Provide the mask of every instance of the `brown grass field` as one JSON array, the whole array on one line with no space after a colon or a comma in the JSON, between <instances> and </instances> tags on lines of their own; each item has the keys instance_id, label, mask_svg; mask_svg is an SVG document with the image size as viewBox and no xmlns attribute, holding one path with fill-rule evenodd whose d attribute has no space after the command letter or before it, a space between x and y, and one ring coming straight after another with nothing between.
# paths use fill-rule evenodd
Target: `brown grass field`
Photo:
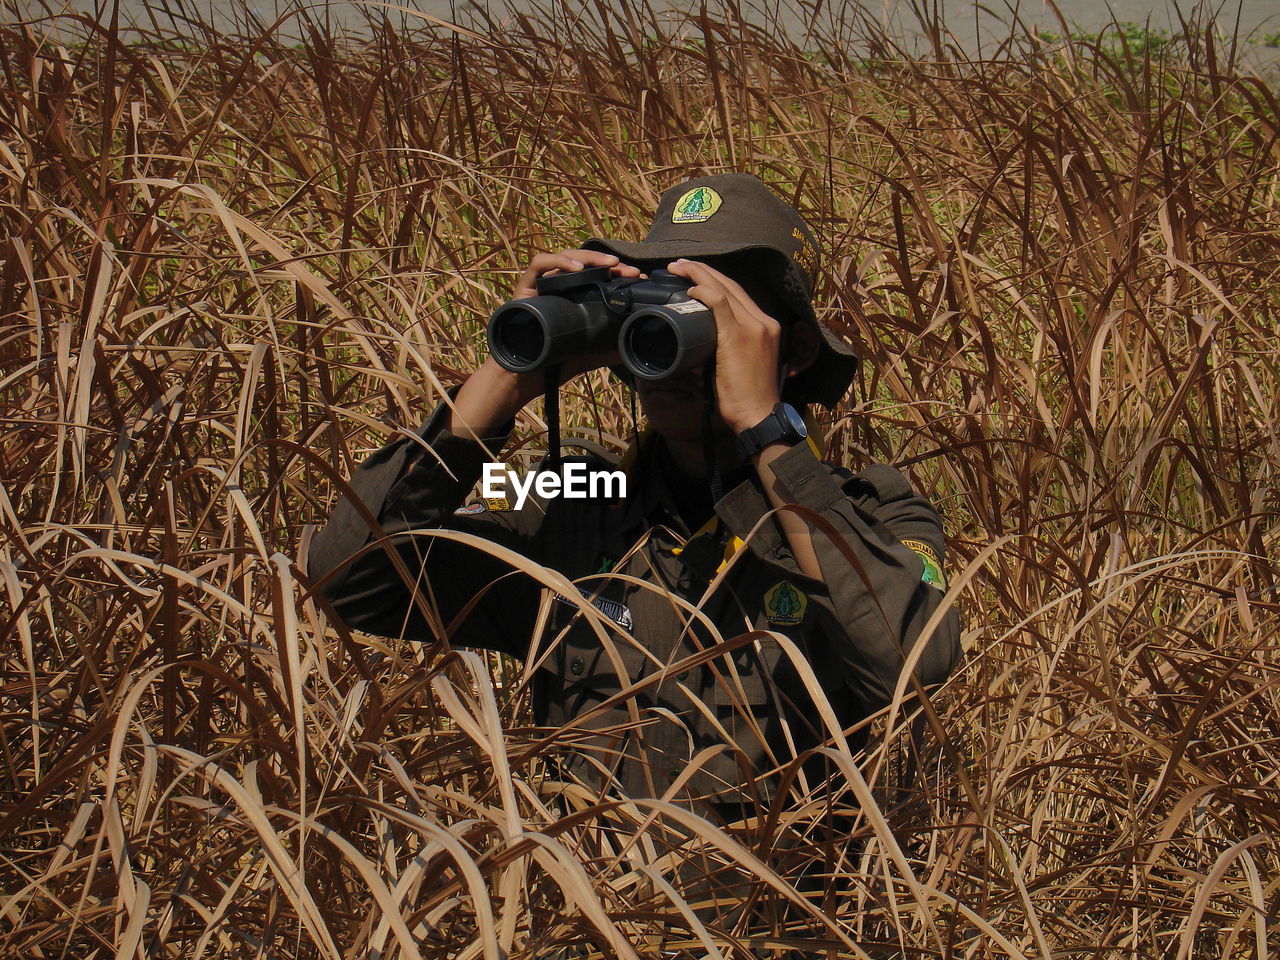
<instances>
[{"instance_id":1,"label":"brown grass field","mask_svg":"<svg viewBox=\"0 0 1280 960\"><path fill-rule=\"evenodd\" d=\"M1239 44L1202 19L1160 44L1124 31L1055 42L1014 31L1001 59L973 63L938 28L923 53L909 53L853 13L808 8L818 26L805 38L740 20L729 8L671 18L628 3L561 7L462 30L372 7L368 34L340 38L316 25L297 43L262 25L235 35L192 21L135 33L10 6L0 29L0 716L0 958L353 958L760 957L796 945L823 957L1192 959L1280 956L1280 682L1277 512L1280 508L1280 110L1272 87L1238 67ZM483 358L483 323L534 251L577 245L585 236L640 236L661 190L690 174L748 168L794 199L828 244L822 312L867 358L852 395L823 423L835 461L898 463L942 510L950 539L950 597L965 623L965 661L926 705L907 691L875 720L875 749L846 761L843 783L761 811L755 829L730 836L666 803L595 796L549 775L573 733L532 728L521 664L434 645L356 636L325 620L298 559L356 462L427 411ZM686 861L754 874L761 897L794 902L752 931L700 928L673 866ZM624 388L595 374L565 389L566 429L620 450L632 430ZM783 842L827 877L806 902L768 852ZM815 840L822 818L853 810L854 840L839 857ZM537 404L518 423L518 460L546 443Z\"/></svg>"}]
</instances>

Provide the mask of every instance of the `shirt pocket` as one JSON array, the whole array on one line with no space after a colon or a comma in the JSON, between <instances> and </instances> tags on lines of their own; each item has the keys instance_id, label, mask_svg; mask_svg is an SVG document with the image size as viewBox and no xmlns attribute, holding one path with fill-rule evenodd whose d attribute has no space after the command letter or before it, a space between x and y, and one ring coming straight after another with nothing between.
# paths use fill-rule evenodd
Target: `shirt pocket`
<instances>
[{"instance_id":1,"label":"shirt pocket","mask_svg":"<svg viewBox=\"0 0 1280 960\"><path fill-rule=\"evenodd\" d=\"M551 670L560 676L564 685L583 691L593 691L601 700L611 696L627 685L634 668L627 651L628 643L612 627L607 616L601 616L603 639L576 604L555 597L553 602L557 608L551 621L550 639L558 645L547 663Z\"/></svg>"},{"instance_id":2,"label":"shirt pocket","mask_svg":"<svg viewBox=\"0 0 1280 960\"><path fill-rule=\"evenodd\" d=\"M754 713L762 713L770 706L775 696L778 671L786 656L777 640L767 637L762 637L749 644L708 664L706 678L709 685L705 693L705 701L721 711L733 711L746 706Z\"/></svg>"}]
</instances>

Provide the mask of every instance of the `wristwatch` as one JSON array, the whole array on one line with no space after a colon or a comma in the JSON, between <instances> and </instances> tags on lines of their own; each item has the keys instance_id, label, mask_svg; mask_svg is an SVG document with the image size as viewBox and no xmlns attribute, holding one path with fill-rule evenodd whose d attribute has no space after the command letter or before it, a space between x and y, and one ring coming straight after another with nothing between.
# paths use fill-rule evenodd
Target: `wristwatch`
<instances>
[{"instance_id":1,"label":"wristwatch","mask_svg":"<svg viewBox=\"0 0 1280 960\"><path fill-rule=\"evenodd\" d=\"M739 433L737 437L736 448L742 460L749 460L765 447L778 442L794 444L804 440L808 434L803 419L795 408L788 403L778 402L773 409L760 423Z\"/></svg>"}]
</instances>

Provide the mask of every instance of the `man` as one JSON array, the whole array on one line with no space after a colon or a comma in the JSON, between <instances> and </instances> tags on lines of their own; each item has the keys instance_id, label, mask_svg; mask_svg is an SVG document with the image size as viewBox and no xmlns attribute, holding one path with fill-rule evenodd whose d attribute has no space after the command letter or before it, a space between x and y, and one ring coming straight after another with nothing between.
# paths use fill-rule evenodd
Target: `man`
<instances>
[{"instance_id":1,"label":"man","mask_svg":"<svg viewBox=\"0 0 1280 960\"><path fill-rule=\"evenodd\" d=\"M531 700L536 721L575 734L560 771L594 789L641 797L671 797L729 821L772 799L782 770L807 749L832 737L808 691L816 683L846 730L889 702L910 653L920 682L931 685L945 679L958 656L958 626L952 612L922 641L922 629L943 598L943 537L938 516L897 471L879 464L856 475L821 461L794 405L837 403L848 389L858 362L849 347L821 327L811 307L819 246L801 217L754 176L734 174L699 178L666 191L645 241L590 240L583 249L536 256L517 284L515 298L533 297L538 277L599 266L630 280L661 267L693 283L688 294L714 311L717 341L713 363L673 379L634 383L649 427L624 460L628 486L625 499L531 498L519 511L500 501L462 505L507 437L518 410L543 392L542 373L513 374L488 359L416 434L379 450L351 479L362 507L343 499L311 548L310 573L348 625L379 634L496 649L537 663ZM433 527L473 533L565 575L579 591L516 571L500 551L462 539L422 534ZM618 361L614 351L565 362L563 378ZM589 456L593 469L614 466Z\"/></svg>"}]
</instances>

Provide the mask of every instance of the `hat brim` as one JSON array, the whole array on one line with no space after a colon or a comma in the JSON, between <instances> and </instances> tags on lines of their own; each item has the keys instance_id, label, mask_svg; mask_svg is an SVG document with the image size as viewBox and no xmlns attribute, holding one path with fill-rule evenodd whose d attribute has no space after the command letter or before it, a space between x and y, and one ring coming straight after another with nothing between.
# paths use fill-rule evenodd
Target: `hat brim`
<instances>
[{"instance_id":1,"label":"hat brim","mask_svg":"<svg viewBox=\"0 0 1280 960\"><path fill-rule=\"evenodd\" d=\"M672 260L687 257L702 259L746 253L771 254L778 268L778 280L790 304L794 305L797 321L813 327L820 334L818 355L813 364L790 379L784 390L789 399L803 403L817 402L832 410L846 394L857 372L859 361L854 349L820 323L813 309L807 286L798 269L794 269L788 256L773 246L747 242L710 243L674 239L651 242L591 238L583 243L583 248L612 254L641 266L663 266Z\"/></svg>"},{"instance_id":2,"label":"hat brim","mask_svg":"<svg viewBox=\"0 0 1280 960\"><path fill-rule=\"evenodd\" d=\"M843 399L858 371L860 360L852 348L819 322L809 309L812 321L820 333L818 354L813 364L793 377L784 389L784 393L791 395L801 402L816 402L831 410Z\"/></svg>"}]
</instances>

